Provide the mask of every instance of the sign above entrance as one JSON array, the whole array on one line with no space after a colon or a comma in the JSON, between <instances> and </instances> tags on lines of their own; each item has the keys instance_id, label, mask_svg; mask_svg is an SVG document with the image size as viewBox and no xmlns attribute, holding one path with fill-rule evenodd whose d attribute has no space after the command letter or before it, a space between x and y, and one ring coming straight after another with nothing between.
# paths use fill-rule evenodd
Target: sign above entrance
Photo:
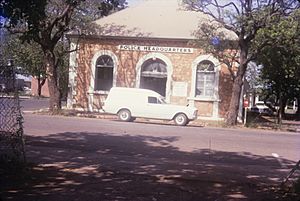
<instances>
[{"instance_id":1,"label":"sign above entrance","mask_svg":"<svg viewBox=\"0 0 300 201\"><path fill-rule=\"evenodd\" d=\"M119 45L118 48L119 50L132 51L139 51L156 52L160 52L177 53L192 54L193 52L193 48L189 48L175 47L171 47L153 46L148 46L130 45Z\"/></svg>"}]
</instances>

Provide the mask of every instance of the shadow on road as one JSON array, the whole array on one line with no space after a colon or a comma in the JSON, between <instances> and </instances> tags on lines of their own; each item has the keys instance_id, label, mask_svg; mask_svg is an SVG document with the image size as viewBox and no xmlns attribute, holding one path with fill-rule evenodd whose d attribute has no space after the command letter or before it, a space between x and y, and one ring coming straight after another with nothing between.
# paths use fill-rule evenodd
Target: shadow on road
<instances>
[{"instance_id":1,"label":"shadow on road","mask_svg":"<svg viewBox=\"0 0 300 201\"><path fill-rule=\"evenodd\" d=\"M64 201L68 200L77 201L160 201L233 200L284 200L274 188L286 173L276 159L269 157L263 157L246 153L235 153L210 150L197 150L193 152L182 152L169 144L179 139L175 137L164 138L141 136L118 136L102 133L59 133L44 137L27 136L26 140L27 160L32 163L30 169L15 175L0 171L2 191L1 196L3 200L28 201L34 200L53 201ZM294 161L283 160L284 165L292 166Z\"/></svg>"},{"instance_id":2,"label":"shadow on road","mask_svg":"<svg viewBox=\"0 0 300 201\"><path fill-rule=\"evenodd\" d=\"M166 120L152 119L138 118L132 122L128 122L131 124L150 124L157 125L168 126L181 127L177 125L176 125L173 120ZM201 125L200 123L195 121L191 121L185 126L188 127L204 127L203 122ZM121 122L122 122L121 120L117 119L115 119L111 118L112 121ZM126 123L128 123L127 121Z\"/></svg>"}]
</instances>

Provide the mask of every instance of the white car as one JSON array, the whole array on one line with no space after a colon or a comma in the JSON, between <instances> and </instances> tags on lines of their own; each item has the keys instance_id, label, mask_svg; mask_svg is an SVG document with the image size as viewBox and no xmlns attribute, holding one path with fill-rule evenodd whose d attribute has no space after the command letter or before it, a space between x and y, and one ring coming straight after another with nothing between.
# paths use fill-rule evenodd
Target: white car
<instances>
[{"instance_id":1,"label":"white car","mask_svg":"<svg viewBox=\"0 0 300 201\"><path fill-rule=\"evenodd\" d=\"M6 87L5 84L1 84L0 82L0 92L5 92Z\"/></svg>"},{"instance_id":2,"label":"white car","mask_svg":"<svg viewBox=\"0 0 300 201\"><path fill-rule=\"evenodd\" d=\"M271 109L267 106L263 103L265 102L258 102L254 105L256 106L251 107L251 111L256 113L265 114L271 115L273 113Z\"/></svg>"},{"instance_id":3,"label":"white car","mask_svg":"<svg viewBox=\"0 0 300 201\"><path fill-rule=\"evenodd\" d=\"M117 114L120 120L125 121L132 121L138 117L156 119L170 120L174 120L176 125L184 126L189 123L189 121L197 119L197 111L196 107L167 104L164 99L161 95L154 91L145 89L133 88L113 87L110 91L106 100L105 101L103 108L104 111L111 114Z\"/></svg>"}]
</instances>

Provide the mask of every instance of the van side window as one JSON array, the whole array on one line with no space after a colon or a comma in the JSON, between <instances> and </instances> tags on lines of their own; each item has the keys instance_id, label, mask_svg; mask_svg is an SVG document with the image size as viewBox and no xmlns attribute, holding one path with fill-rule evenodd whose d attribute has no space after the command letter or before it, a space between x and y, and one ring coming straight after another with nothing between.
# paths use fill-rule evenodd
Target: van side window
<instances>
[{"instance_id":1,"label":"van side window","mask_svg":"<svg viewBox=\"0 0 300 201\"><path fill-rule=\"evenodd\" d=\"M148 99L148 103L157 104L158 102L157 98L155 97L153 97L149 96Z\"/></svg>"}]
</instances>

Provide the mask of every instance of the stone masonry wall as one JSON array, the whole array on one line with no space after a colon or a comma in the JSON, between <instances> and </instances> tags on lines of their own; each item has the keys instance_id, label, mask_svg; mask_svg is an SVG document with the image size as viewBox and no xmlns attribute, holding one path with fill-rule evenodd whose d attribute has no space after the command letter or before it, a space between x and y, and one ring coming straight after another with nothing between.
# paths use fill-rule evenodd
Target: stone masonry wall
<instances>
[{"instance_id":1,"label":"stone masonry wall","mask_svg":"<svg viewBox=\"0 0 300 201\"><path fill-rule=\"evenodd\" d=\"M165 41L159 40L155 41L151 40L116 40L94 39L83 39L80 43L80 48L77 61L78 66L77 73L77 84L75 100L77 104L73 107L82 108L88 108L89 98L88 98L90 82L91 82L91 68L93 56L99 51L107 50L112 52L118 57L117 76L117 81L116 86L129 87L136 87L136 65L142 57L150 53L150 52L118 50L118 45L146 45L166 47L190 47L187 42L181 41ZM203 49L195 48L193 54L171 53L159 53L169 58L173 66L173 71L171 79L174 82L186 82L188 86L187 91L187 97L175 97L171 95L170 102L185 105L189 103L188 99L191 95L192 79L192 64L195 59L204 53ZM219 75L219 116L224 117L229 106L232 83L229 73L225 66L222 66ZM207 102L195 101L195 105L199 111L199 115L207 116L211 116L212 112L212 102ZM96 95L95 100L103 100L100 95ZM171 92L172 90L172 83L171 84Z\"/></svg>"}]
</instances>

